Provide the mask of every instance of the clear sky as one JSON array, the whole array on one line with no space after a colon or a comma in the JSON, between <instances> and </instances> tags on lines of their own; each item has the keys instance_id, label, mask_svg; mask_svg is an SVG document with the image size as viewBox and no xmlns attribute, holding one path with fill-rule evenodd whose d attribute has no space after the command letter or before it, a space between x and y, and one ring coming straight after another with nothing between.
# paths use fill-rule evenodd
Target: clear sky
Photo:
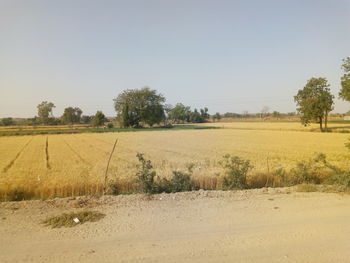
<instances>
[{"instance_id":1,"label":"clear sky","mask_svg":"<svg viewBox=\"0 0 350 263\"><path fill-rule=\"evenodd\" d=\"M36 113L36 105L45 100L55 102L54 116L60 116L66 106L78 106L88 115L100 110L109 116L114 116L113 99L123 90L148 86L161 92L170 104L180 102L193 107L207 106L210 112L258 112L265 105L271 109L283 112L296 111L293 97L309 78L321 76L329 79L332 91L336 97L339 91L342 59L350 55L350 0L253 0L226 0L93 0L0 0L0 117L33 117ZM350 104L336 99L335 112L344 112L350 110Z\"/></svg>"}]
</instances>

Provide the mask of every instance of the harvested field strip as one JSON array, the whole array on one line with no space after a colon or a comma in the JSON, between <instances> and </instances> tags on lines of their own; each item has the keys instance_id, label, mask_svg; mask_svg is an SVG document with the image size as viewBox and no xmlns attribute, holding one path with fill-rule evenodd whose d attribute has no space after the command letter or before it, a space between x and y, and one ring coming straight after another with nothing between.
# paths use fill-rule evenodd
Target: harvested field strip
<instances>
[{"instance_id":1,"label":"harvested field strip","mask_svg":"<svg viewBox=\"0 0 350 263\"><path fill-rule=\"evenodd\" d=\"M47 169L51 169L51 167L49 161L49 148L48 137L46 137L46 145L45 149L46 157L46 165Z\"/></svg>"},{"instance_id":2,"label":"harvested field strip","mask_svg":"<svg viewBox=\"0 0 350 263\"><path fill-rule=\"evenodd\" d=\"M34 137L30 139L27 142L16 155L10 162L8 165L3 168L3 172L5 173L10 169L21 154L24 150L30 143L33 139Z\"/></svg>"}]
</instances>

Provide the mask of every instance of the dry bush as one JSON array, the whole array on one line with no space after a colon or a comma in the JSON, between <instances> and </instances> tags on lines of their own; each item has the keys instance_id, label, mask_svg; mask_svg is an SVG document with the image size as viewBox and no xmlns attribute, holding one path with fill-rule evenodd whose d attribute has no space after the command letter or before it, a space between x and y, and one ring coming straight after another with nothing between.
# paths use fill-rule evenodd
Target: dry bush
<instances>
[{"instance_id":1,"label":"dry bush","mask_svg":"<svg viewBox=\"0 0 350 263\"><path fill-rule=\"evenodd\" d=\"M73 227L79 224L82 224L86 222L95 222L105 217L105 214L99 212L93 211L81 211L83 212L71 213L64 213L58 216L49 217L41 222L46 226L51 226L52 228L69 227ZM74 218L78 218L80 222L78 223L74 222Z\"/></svg>"}]
</instances>

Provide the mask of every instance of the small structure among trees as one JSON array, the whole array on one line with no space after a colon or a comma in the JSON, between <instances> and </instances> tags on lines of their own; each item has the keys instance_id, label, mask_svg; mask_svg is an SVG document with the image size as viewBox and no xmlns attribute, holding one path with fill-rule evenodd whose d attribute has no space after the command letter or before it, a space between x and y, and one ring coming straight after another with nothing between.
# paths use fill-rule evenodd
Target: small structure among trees
<instances>
[{"instance_id":1,"label":"small structure among trees","mask_svg":"<svg viewBox=\"0 0 350 263\"><path fill-rule=\"evenodd\" d=\"M320 125L320 131L327 131L327 126L328 116L329 112L333 110L334 96L330 92L329 86L328 82L326 78L311 78L307 83L303 89L300 89L294 99L297 104L297 110L300 114L302 124L307 125L312 121L317 121ZM324 122L324 128L322 127Z\"/></svg>"}]
</instances>

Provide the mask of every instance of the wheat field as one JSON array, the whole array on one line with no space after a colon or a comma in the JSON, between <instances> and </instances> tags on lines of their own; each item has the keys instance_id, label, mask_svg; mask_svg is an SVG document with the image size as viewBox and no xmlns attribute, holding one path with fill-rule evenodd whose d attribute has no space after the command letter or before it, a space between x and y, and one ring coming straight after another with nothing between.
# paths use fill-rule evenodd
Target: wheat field
<instances>
[{"instance_id":1,"label":"wheat field","mask_svg":"<svg viewBox=\"0 0 350 263\"><path fill-rule=\"evenodd\" d=\"M105 171L110 152L116 139L118 143L111 160L108 176L108 181L130 181L136 172L138 163L136 157L137 152L144 153L146 158L151 160L159 176L169 177L174 170L186 170L189 164L194 164L194 178L200 179L211 178L220 178L222 169L219 163L224 154L232 154L251 160L254 167L252 173L264 172L282 167L287 170L292 168L298 161L304 161L318 153L325 153L329 162L343 168L349 168L350 151L344 146L348 139L349 135L341 133L326 133L312 132L296 123L217 123L224 129L124 132L99 134L95 133L60 135L45 135L0 137L0 191L1 197L18 188L33 192L36 197L44 198L58 196L66 196L84 194L98 194L102 192Z\"/></svg>"}]
</instances>

